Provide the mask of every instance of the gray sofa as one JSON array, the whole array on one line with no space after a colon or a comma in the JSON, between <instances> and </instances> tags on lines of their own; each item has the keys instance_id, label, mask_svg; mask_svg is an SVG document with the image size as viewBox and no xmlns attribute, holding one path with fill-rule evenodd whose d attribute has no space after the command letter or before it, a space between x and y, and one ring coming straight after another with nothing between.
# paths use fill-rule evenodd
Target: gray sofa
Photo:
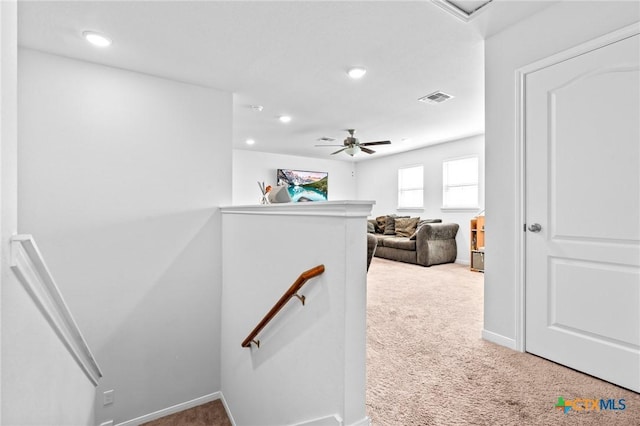
<instances>
[{"instance_id":1,"label":"gray sofa","mask_svg":"<svg viewBox=\"0 0 640 426\"><path fill-rule=\"evenodd\" d=\"M460 225L453 223L425 223L420 225L415 233L415 239L393 235L386 235L378 233L373 233L377 241L377 246L375 250L375 257L377 257L425 266L455 262L457 254L456 236Z\"/></svg>"},{"instance_id":2,"label":"gray sofa","mask_svg":"<svg viewBox=\"0 0 640 426\"><path fill-rule=\"evenodd\" d=\"M373 256L377 247L377 240L373 234L368 233L367 236L367 271L369 270L372 259Z\"/></svg>"}]
</instances>

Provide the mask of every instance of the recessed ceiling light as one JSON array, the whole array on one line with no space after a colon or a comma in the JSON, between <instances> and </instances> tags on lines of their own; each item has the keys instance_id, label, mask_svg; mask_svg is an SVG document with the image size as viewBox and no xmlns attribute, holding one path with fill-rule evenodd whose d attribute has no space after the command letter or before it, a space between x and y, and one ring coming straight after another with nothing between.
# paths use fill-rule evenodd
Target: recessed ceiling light
<instances>
[{"instance_id":1,"label":"recessed ceiling light","mask_svg":"<svg viewBox=\"0 0 640 426\"><path fill-rule=\"evenodd\" d=\"M367 72L365 68L359 67L353 67L355 68L351 68L348 72L348 75L353 79L359 79L363 77L366 73Z\"/></svg>"},{"instance_id":2,"label":"recessed ceiling light","mask_svg":"<svg viewBox=\"0 0 640 426\"><path fill-rule=\"evenodd\" d=\"M89 42L94 45L98 47L107 47L112 44L112 40L106 36L96 32L92 31L83 31L83 37Z\"/></svg>"},{"instance_id":3,"label":"recessed ceiling light","mask_svg":"<svg viewBox=\"0 0 640 426\"><path fill-rule=\"evenodd\" d=\"M247 139L246 142L247 145L253 145L255 144L255 140L253 139Z\"/></svg>"},{"instance_id":4,"label":"recessed ceiling light","mask_svg":"<svg viewBox=\"0 0 640 426\"><path fill-rule=\"evenodd\" d=\"M261 105L251 105L251 109L257 112L261 112L263 110L263 106Z\"/></svg>"},{"instance_id":5,"label":"recessed ceiling light","mask_svg":"<svg viewBox=\"0 0 640 426\"><path fill-rule=\"evenodd\" d=\"M291 117L287 115L282 115L284 116L280 116L279 119L282 123L288 123L290 122L292 118Z\"/></svg>"}]
</instances>

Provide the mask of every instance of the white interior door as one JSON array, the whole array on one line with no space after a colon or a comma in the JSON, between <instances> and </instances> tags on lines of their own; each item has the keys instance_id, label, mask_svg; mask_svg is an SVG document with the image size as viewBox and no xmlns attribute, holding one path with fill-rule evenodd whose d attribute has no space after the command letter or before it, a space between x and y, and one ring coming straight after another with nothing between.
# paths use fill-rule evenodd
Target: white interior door
<instances>
[{"instance_id":1,"label":"white interior door","mask_svg":"<svg viewBox=\"0 0 640 426\"><path fill-rule=\"evenodd\" d=\"M636 35L528 74L525 79L526 227L526 290L525 343L527 351L636 391L640 391L640 83L639 67L640 36Z\"/></svg>"}]
</instances>

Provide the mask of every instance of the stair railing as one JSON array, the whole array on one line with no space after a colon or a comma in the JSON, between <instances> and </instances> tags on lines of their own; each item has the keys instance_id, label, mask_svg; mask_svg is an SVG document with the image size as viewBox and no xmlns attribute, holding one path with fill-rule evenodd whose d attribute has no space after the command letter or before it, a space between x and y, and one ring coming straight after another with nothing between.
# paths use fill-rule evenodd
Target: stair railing
<instances>
[{"instance_id":1,"label":"stair railing","mask_svg":"<svg viewBox=\"0 0 640 426\"><path fill-rule=\"evenodd\" d=\"M260 345L260 341L255 338L262 330L276 315L293 296L297 297L301 302L304 307L305 303L305 295L299 295L298 292L308 280L321 274L325 271L325 267L321 264L300 274L300 275L292 285L282 296L258 324L242 343L242 347L250 347L253 342L259 349Z\"/></svg>"},{"instance_id":2,"label":"stair railing","mask_svg":"<svg viewBox=\"0 0 640 426\"><path fill-rule=\"evenodd\" d=\"M72 356L94 386L98 386L98 381L103 375L88 345L70 311L50 271L45 263L44 259L33 237L27 234L15 235L11 238L11 268L32 298L34 302Z\"/></svg>"}]
</instances>

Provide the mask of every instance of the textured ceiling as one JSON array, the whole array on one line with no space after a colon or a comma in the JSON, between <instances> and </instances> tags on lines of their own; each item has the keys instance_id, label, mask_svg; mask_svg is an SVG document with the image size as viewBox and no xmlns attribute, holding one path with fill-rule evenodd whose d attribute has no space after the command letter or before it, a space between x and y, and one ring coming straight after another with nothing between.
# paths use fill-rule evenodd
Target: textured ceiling
<instances>
[{"instance_id":1,"label":"textured ceiling","mask_svg":"<svg viewBox=\"0 0 640 426\"><path fill-rule=\"evenodd\" d=\"M484 132L483 41L485 37L547 6L552 2L493 1L483 14L470 23L465 23L428 1L275 1L117 2L19 2L19 44L23 46L75 58L216 88L234 93L234 148L328 158L335 148L314 146L320 137L332 137L340 144L346 135L343 129L355 128L360 141L391 139L391 146L374 147L380 156ZM80 36L84 30L100 31L109 35L115 43L107 49L97 49L87 44ZM416 99L437 90L453 95L454 99L438 105L423 104ZM348 78L345 71L353 65L365 66L368 71L363 79L355 81ZM283 114L291 115L294 119L286 125L276 119ZM254 111L249 105L263 105L262 113ZM256 140L251 148L244 143L248 137ZM365 159L366 154L361 154L353 160ZM342 153L338 159L352 160Z\"/></svg>"}]
</instances>

